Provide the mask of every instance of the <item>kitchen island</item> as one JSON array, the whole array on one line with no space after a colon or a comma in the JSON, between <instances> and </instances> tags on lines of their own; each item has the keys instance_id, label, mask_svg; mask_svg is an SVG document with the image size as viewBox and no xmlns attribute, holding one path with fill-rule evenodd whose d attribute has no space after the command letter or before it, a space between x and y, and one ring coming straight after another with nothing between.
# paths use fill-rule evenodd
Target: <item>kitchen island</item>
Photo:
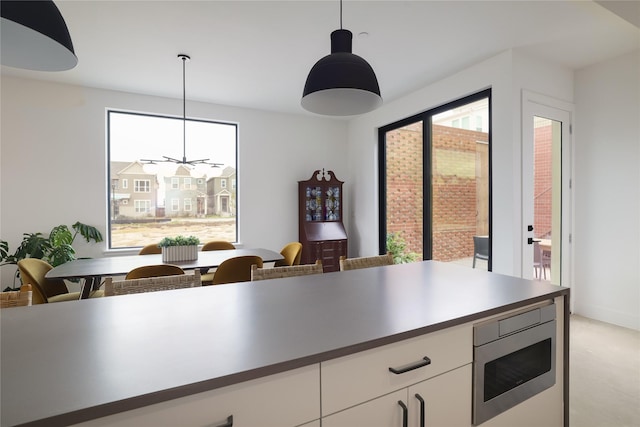
<instances>
[{"instance_id":1,"label":"kitchen island","mask_svg":"<svg viewBox=\"0 0 640 427\"><path fill-rule=\"evenodd\" d=\"M423 262L309 276L76 301L5 310L1 314L1 425L145 425L175 425L296 426L343 425L343 414L358 416L361 404L379 396L404 395L414 386L433 382L455 374L464 392L452 391L453 396L462 395L466 424L471 426L471 389L472 327L475 323L528 307L555 301L558 311L557 381L553 389L560 418L555 425L568 425L568 289L449 264L428 261ZM350 374L354 356L371 366L377 356L394 354L393 361L404 360L414 348L438 349L429 366L411 371L414 379L385 379L382 388L368 387L340 396L340 378ZM393 419L404 415L394 409Z\"/></svg>"}]
</instances>

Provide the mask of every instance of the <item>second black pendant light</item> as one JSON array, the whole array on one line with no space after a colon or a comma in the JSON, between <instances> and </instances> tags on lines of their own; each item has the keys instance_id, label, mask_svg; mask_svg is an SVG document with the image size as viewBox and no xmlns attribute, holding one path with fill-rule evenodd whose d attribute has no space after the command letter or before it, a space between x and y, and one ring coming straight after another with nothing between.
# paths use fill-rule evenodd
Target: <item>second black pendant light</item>
<instances>
[{"instance_id":1,"label":"second black pendant light","mask_svg":"<svg viewBox=\"0 0 640 427\"><path fill-rule=\"evenodd\" d=\"M309 111L322 115L343 116L362 114L378 108L382 103L378 82L373 68L361 57L352 53L352 32L342 28L342 0L340 0L340 29L331 32L331 54L320 59L312 68L307 78L301 102L302 107Z\"/></svg>"}]
</instances>

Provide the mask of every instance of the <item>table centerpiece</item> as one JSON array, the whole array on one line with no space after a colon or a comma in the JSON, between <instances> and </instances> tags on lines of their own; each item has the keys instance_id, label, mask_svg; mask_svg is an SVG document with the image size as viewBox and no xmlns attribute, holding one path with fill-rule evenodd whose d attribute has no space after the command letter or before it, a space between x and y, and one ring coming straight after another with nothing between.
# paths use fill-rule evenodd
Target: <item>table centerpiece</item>
<instances>
[{"instance_id":1,"label":"table centerpiece","mask_svg":"<svg viewBox=\"0 0 640 427\"><path fill-rule=\"evenodd\" d=\"M198 258L198 246L200 242L198 238L194 236L184 236L180 235L175 237L166 237L161 240L158 245L162 248L162 262L169 262L190 261Z\"/></svg>"}]
</instances>

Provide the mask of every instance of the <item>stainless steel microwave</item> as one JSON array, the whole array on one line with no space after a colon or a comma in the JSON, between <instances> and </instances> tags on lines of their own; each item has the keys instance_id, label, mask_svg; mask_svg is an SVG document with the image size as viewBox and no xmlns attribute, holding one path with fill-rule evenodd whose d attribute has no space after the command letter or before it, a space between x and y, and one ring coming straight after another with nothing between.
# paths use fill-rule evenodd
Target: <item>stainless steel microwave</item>
<instances>
[{"instance_id":1,"label":"stainless steel microwave","mask_svg":"<svg viewBox=\"0 0 640 427\"><path fill-rule=\"evenodd\" d=\"M473 424L478 425L553 386L556 378L556 312L555 303L509 317L475 326L474 331L473 394Z\"/></svg>"}]
</instances>

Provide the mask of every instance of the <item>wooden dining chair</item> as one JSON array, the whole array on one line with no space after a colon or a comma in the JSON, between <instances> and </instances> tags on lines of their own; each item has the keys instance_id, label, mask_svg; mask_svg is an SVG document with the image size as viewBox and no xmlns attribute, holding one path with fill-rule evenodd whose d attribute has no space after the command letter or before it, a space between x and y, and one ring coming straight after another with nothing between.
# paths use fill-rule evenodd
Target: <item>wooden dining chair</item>
<instances>
[{"instance_id":1,"label":"wooden dining chair","mask_svg":"<svg viewBox=\"0 0 640 427\"><path fill-rule=\"evenodd\" d=\"M5 308L25 306L32 306L32 286L28 284L21 286L19 290L13 291L0 292L0 309Z\"/></svg>"},{"instance_id":2,"label":"wooden dining chair","mask_svg":"<svg viewBox=\"0 0 640 427\"><path fill-rule=\"evenodd\" d=\"M202 251L225 250L231 250L236 249L234 245L227 241L219 241L210 241L205 243L202 248ZM202 277L202 281L204 285L208 285L213 284L213 280L215 269L204 268L200 269Z\"/></svg>"},{"instance_id":3,"label":"wooden dining chair","mask_svg":"<svg viewBox=\"0 0 640 427\"><path fill-rule=\"evenodd\" d=\"M317 260L315 264L286 266L269 268L259 268L256 264L252 265L251 276L252 281L291 277L316 274L323 274L323 268L321 260Z\"/></svg>"},{"instance_id":4,"label":"wooden dining chair","mask_svg":"<svg viewBox=\"0 0 640 427\"><path fill-rule=\"evenodd\" d=\"M387 254L375 256L354 258L348 258L341 256L339 260L340 267L340 271L344 271L358 269L381 266L394 265L393 255L389 252Z\"/></svg>"},{"instance_id":5,"label":"wooden dining chair","mask_svg":"<svg viewBox=\"0 0 640 427\"><path fill-rule=\"evenodd\" d=\"M230 258L222 262L215 271L212 283L214 285L225 284L229 283L251 281L251 275L252 265L256 265L261 269L263 265L263 261L261 257L248 255L250 256L241 256ZM207 283L203 283L204 286Z\"/></svg>"},{"instance_id":6,"label":"wooden dining chair","mask_svg":"<svg viewBox=\"0 0 640 427\"><path fill-rule=\"evenodd\" d=\"M284 259L276 261L274 265L275 267L299 265L301 260L302 248L302 244L299 242L290 242L284 246L280 252Z\"/></svg>"},{"instance_id":7,"label":"wooden dining chair","mask_svg":"<svg viewBox=\"0 0 640 427\"><path fill-rule=\"evenodd\" d=\"M79 300L80 298L80 292L69 292L67 285L62 279L47 279L45 276L53 267L47 262L37 258L27 258L20 260L17 264L22 284L28 284L32 285L32 304L37 304ZM98 297L102 297L105 293L101 290L94 290L90 295L91 298Z\"/></svg>"},{"instance_id":8,"label":"wooden dining chair","mask_svg":"<svg viewBox=\"0 0 640 427\"><path fill-rule=\"evenodd\" d=\"M104 296L110 296L150 292L197 287L201 286L200 274L199 270L195 270L193 274L172 275L166 276L140 278L128 280L114 281L112 277L106 277L105 282Z\"/></svg>"},{"instance_id":9,"label":"wooden dining chair","mask_svg":"<svg viewBox=\"0 0 640 427\"><path fill-rule=\"evenodd\" d=\"M162 248L156 243L152 244L149 244L141 248L138 254L140 255L155 254L161 254L162 252Z\"/></svg>"},{"instance_id":10,"label":"wooden dining chair","mask_svg":"<svg viewBox=\"0 0 640 427\"><path fill-rule=\"evenodd\" d=\"M145 278L164 276L183 275L185 274L184 270L180 267L176 265L168 264L158 264L156 265L150 265L138 267L133 269L126 274L125 279L126 280Z\"/></svg>"}]
</instances>

